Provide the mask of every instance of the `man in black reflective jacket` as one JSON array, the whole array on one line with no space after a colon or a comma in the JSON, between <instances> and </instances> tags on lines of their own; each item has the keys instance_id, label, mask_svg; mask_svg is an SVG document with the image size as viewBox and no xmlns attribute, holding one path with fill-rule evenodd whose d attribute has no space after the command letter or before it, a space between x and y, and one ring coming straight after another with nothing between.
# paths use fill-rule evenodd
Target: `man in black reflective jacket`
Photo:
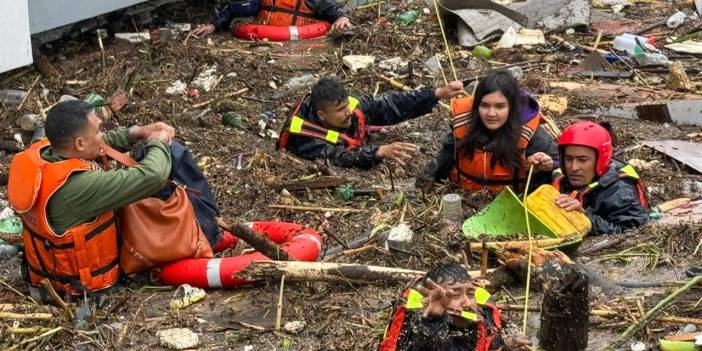
<instances>
[{"instance_id":1,"label":"man in black reflective jacket","mask_svg":"<svg viewBox=\"0 0 702 351\"><path fill-rule=\"evenodd\" d=\"M583 210L592 223L591 235L616 234L643 224L648 219L647 202L643 185L639 176L631 165L627 165L612 159L612 140L608 130L593 122L583 121L569 126L559 138L559 150L561 161L561 171L556 173L553 184L562 194L556 201L559 206L567 210Z\"/></svg>"},{"instance_id":2,"label":"man in black reflective jacket","mask_svg":"<svg viewBox=\"0 0 702 351\"><path fill-rule=\"evenodd\" d=\"M409 143L397 142L385 145L375 145L368 142L368 125L388 126L392 125L430 113L440 99L449 99L459 94L464 87L458 80L440 88L428 87L418 90L403 92L395 92L372 98L356 98L349 96L344 86L336 79L325 78L320 80L312 89L312 93L304 97L284 124L278 144L278 149L288 151L307 160L328 159L332 164L343 167L352 167L368 169L379 163L384 159L391 159L403 165L417 150L417 146Z\"/></svg>"}]
</instances>

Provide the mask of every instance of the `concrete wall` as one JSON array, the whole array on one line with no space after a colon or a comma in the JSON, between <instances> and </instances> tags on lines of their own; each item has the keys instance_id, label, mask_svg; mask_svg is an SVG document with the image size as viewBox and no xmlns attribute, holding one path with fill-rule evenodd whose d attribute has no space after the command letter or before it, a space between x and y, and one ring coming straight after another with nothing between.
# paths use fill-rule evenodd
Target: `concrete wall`
<instances>
[{"instance_id":1,"label":"concrete wall","mask_svg":"<svg viewBox=\"0 0 702 351\"><path fill-rule=\"evenodd\" d=\"M0 32L0 72L3 72L27 65L32 63L32 57L30 37L30 29L28 11L28 4L26 0L0 0Z\"/></svg>"}]
</instances>

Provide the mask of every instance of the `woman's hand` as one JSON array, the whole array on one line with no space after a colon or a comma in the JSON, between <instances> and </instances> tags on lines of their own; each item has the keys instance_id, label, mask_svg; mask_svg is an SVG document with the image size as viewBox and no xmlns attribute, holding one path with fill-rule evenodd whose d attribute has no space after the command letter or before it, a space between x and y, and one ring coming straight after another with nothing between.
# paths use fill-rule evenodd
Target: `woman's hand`
<instances>
[{"instance_id":1,"label":"woman's hand","mask_svg":"<svg viewBox=\"0 0 702 351\"><path fill-rule=\"evenodd\" d=\"M553 171L553 159L547 154L543 152L538 152L526 158L529 165L534 165L537 170L545 172Z\"/></svg>"}]
</instances>

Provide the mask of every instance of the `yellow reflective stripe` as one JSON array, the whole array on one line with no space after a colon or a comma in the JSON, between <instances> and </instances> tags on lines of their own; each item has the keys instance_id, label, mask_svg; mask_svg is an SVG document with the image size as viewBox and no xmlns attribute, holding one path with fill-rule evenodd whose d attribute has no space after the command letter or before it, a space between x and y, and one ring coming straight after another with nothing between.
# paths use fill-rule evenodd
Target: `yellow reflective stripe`
<instances>
[{"instance_id":1,"label":"yellow reflective stripe","mask_svg":"<svg viewBox=\"0 0 702 351\"><path fill-rule=\"evenodd\" d=\"M639 179L639 175L638 174L632 165L628 164L627 165L620 169L619 171L634 179L638 180Z\"/></svg>"},{"instance_id":2,"label":"yellow reflective stripe","mask_svg":"<svg viewBox=\"0 0 702 351\"><path fill-rule=\"evenodd\" d=\"M332 130L328 130L325 139L329 142L335 144L337 143L340 135L339 132L338 132Z\"/></svg>"},{"instance_id":3,"label":"yellow reflective stripe","mask_svg":"<svg viewBox=\"0 0 702 351\"><path fill-rule=\"evenodd\" d=\"M301 117L295 116L293 116L291 122L289 130L293 133L300 133L302 130L303 125L304 121Z\"/></svg>"},{"instance_id":4,"label":"yellow reflective stripe","mask_svg":"<svg viewBox=\"0 0 702 351\"><path fill-rule=\"evenodd\" d=\"M474 313L465 311L462 311L460 315L460 316L464 318L472 321L476 321L478 320L478 316Z\"/></svg>"},{"instance_id":5,"label":"yellow reflective stripe","mask_svg":"<svg viewBox=\"0 0 702 351\"><path fill-rule=\"evenodd\" d=\"M600 186L600 183L596 181L597 182L594 182L588 185L589 188L592 189L596 188L596 187Z\"/></svg>"},{"instance_id":6,"label":"yellow reflective stripe","mask_svg":"<svg viewBox=\"0 0 702 351\"><path fill-rule=\"evenodd\" d=\"M349 96L348 99L348 107L351 111L355 110L359 103L360 103L359 100L353 97Z\"/></svg>"},{"instance_id":7,"label":"yellow reflective stripe","mask_svg":"<svg viewBox=\"0 0 702 351\"><path fill-rule=\"evenodd\" d=\"M475 295L476 303L480 305L483 305L488 302L491 296L491 294L486 290L482 288L478 287L475 291Z\"/></svg>"},{"instance_id":8,"label":"yellow reflective stripe","mask_svg":"<svg viewBox=\"0 0 702 351\"><path fill-rule=\"evenodd\" d=\"M553 170L553 173L560 175L562 175L562 170L560 168L556 168L558 169Z\"/></svg>"},{"instance_id":9,"label":"yellow reflective stripe","mask_svg":"<svg viewBox=\"0 0 702 351\"><path fill-rule=\"evenodd\" d=\"M422 294L417 291L418 290L410 289L407 299L406 306L407 309L416 309L423 308L423 306L422 302L423 298Z\"/></svg>"}]
</instances>

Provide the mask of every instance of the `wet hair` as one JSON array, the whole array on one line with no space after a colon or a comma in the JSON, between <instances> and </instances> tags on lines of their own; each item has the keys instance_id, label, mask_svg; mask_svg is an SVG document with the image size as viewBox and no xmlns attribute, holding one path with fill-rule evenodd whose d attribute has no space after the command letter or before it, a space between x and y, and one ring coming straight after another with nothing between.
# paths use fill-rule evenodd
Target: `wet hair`
<instances>
[{"instance_id":1,"label":"wet hair","mask_svg":"<svg viewBox=\"0 0 702 351\"><path fill-rule=\"evenodd\" d=\"M522 153L518 147L522 124L521 119L522 92L512 74L506 70L495 70L488 73L486 77L480 81L476 89L472 108L470 112L469 131L466 137L457 144L457 149L463 151L471 160L477 148L492 152L492 156L490 167L494 168L498 162L505 167L516 171L523 166L521 158ZM504 95L507 101L509 110L507 120L501 128L493 133L481 122L479 111L480 103L485 96L499 91Z\"/></svg>"},{"instance_id":2,"label":"wet hair","mask_svg":"<svg viewBox=\"0 0 702 351\"><path fill-rule=\"evenodd\" d=\"M338 104L344 101L348 98L348 94L343 84L336 78L322 78L312 88L310 99L310 106L315 116L318 111L326 108L331 104Z\"/></svg>"},{"instance_id":3,"label":"wet hair","mask_svg":"<svg viewBox=\"0 0 702 351\"><path fill-rule=\"evenodd\" d=\"M94 110L94 107L86 102L79 100L72 100L57 103L48 113L45 125L45 133L49 141L54 147L63 148L68 146L79 133L85 128L88 123L88 114Z\"/></svg>"},{"instance_id":4,"label":"wet hair","mask_svg":"<svg viewBox=\"0 0 702 351\"><path fill-rule=\"evenodd\" d=\"M445 284L465 283L471 281L471 277L464 267L457 263L438 263L433 269L427 273L422 281L426 280L428 278L440 285Z\"/></svg>"}]
</instances>

